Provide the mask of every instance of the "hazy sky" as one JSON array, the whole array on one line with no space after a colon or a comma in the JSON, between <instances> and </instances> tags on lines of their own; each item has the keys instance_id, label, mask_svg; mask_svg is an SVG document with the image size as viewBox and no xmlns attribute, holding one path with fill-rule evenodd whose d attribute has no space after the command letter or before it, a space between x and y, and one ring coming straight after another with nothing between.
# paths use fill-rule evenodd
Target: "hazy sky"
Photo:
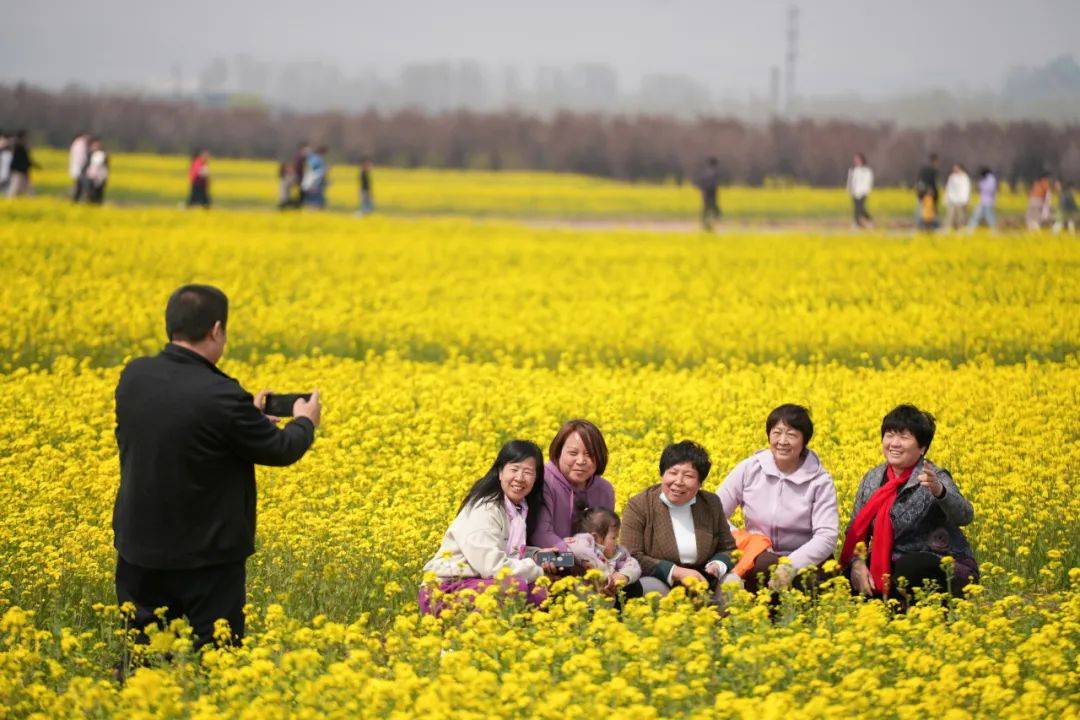
<instances>
[{"instance_id":1,"label":"hazy sky","mask_svg":"<svg viewBox=\"0 0 1080 720\"><path fill-rule=\"evenodd\" d=\"M473 59L491 67L514 64L527 74L537 65L569 66L579 62L607 62L618 71L623 90L634 90L642 73L673 72L691 75L717 93L766 92L770 66L783 64L787 0L553 0L524 2L486 0L455 2L436 0L278 2L270 0L103 0L89 4L62 0L0 0L0 81L24 80L55 87L73 80L89 86L119 83L168 87L172 67L179 65L188 84L211 57L246 54L258 59L278 61L319 59L337 64L347 76L373 69L392 79L401 65L418 61ZM876 95L929 87L997 91L1007 70L1014 65L1037 65L1065 52L1080 55L1080 0L798 0L801 13L797 86L802 95L854 92Z\"/></svg>"}]
</instances>

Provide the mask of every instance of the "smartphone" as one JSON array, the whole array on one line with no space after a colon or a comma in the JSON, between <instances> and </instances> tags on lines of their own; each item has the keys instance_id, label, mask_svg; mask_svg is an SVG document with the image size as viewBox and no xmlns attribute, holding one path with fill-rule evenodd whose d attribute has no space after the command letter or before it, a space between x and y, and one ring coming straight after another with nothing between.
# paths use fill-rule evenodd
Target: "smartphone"
<instances>
[{"instance_id":1,"label":"smartphone","mask_svg":"<svg viewBox=\"0 0 1080 720\"><path fill-rule=\"evenodd\" d=\"M542 551L536 553L534 557L535 562L539 564L550 563L556 568L561 569L570 569L574 567L575 558L572 552L566 552Z\"/></svg>"},{"instance_id":2,"label":"smartphone","mask_svg":"<svg viewBox=\"0 0 1080 720\"><path fill-rule=\"evenodd\" d=\"M293 407L297 399L311 400L311 393L286 393L282 394L276 393L268 393L265 397L264 414L277 417L291 417L293 414Z\"/></svg>"}]
</instances>

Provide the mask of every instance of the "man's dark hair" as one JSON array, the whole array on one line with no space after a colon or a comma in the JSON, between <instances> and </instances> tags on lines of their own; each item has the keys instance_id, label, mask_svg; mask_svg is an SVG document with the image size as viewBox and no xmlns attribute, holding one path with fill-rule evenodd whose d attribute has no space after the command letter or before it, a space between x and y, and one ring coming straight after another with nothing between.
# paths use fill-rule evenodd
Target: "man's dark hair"
<instances>
[{"instance_id":1,"label":"man's dark hair","mask_svg":"<svg viewBox=\"0 0 1080 720\"><path fill-rule=\"evenodd\" d=\"M910 404L902 404L890 411L883 419L881 427L881 436L890 431L899 433L905 431L910 432L916 439L920 448L928 449L935 435L936 425L934 417L930 413L925 412Z\"/></svg>"},{"instance_id":2,"label":"man's dark hair","mask_svg":"<svg viewBox=\"0 0 1080 720\"><path fill-rule=\"evenodd\" d=\"M711 461L705 448L690 440L686 440L669 445L662 451L659 466L661 476L671 467L684 463L689 462L698 473L700 482L704 483L711 469Z\"/></svg>"},{"instance_id":3,"label":"man's dark hair","mask_svg":"<svg viewBox=\"0 0 1080 720\"><path fill-rule=\"evenodd\" d=\"M808 409L796 404L784 404L771 411L766 420L766 435L780 422L802 433L804 446L808 445L814 433L814 427Z\"/></svg>"},{"instance_id":4,"label":"man's dark hair","mask_svg":"<svg viewBox=\"0 0 1080 720\"><path fill-rule=\"evenodd\" d=\"M221 322L223 330L227 323L228 309L228 299L221 290L213 286L197 284L189 284L176 289L169 298L166 309L166 332L169 340L183 340L189 342L197 342L206 337L216 322Z\"/></svg>"},{"instance_id":5,"label":"man's dark hair","mask_svg":"<svg viewBox=\"0 0 1080 720\"><path fill-rule=\"evenodd\" d=\"M932 164L938 161L939 157L937 153L931 153L928 158L929 162Z\"/></svg>"}]
</instances>

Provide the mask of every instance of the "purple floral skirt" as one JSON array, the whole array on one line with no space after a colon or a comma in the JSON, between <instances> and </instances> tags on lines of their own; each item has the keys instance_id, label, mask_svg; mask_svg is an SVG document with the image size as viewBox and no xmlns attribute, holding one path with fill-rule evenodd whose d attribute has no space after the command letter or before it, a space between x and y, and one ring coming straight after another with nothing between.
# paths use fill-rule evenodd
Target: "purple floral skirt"
<instances>
[{"instance_id":1,"label":"purple floral skirt","mask_svg":"<svg viewBox=\"0 0 1080 720\"><path fill-rule=\"evenodd\" d=\"M472 578L457 578L444 580L439 585L439 590L445 595L433 603L428 587L422 585L417 596L421 613L437 616L449 605L455 602L455 598L448 596L470 591L480 594L488 587L500 581L493 578L470 577ZM527 603L538 608L547 596L546 589L536 587L534 583L512 577L502 581L505 592L517 592L524 596Z\"/></svg>"}]
</instances>

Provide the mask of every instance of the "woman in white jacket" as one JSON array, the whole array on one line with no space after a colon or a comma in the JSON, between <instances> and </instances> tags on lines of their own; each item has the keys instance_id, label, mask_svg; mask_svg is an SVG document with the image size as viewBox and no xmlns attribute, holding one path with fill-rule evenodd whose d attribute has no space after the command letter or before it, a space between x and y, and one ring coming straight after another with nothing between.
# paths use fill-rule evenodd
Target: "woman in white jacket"
<instances>
[{"instance_id":1,"label":"woman in white jacket","mask_svg":"<svg viewBox=\"0 0 1080 720\"><path fill-rule=\"evenodd\" d=\"M873 220L867 208L868 197L873 188L874 180L873 171L867 164L865 155L861 152L855 154L853 158L853 166L849 168L846 185L847 190L853 201L853 220L855 228L873 228Z\"/></svg>"},{"instance_id":2,"label":"woman in white jacket","mask_svg":"<svg viewBox=\"0 0 1080 720\"><path fill-rule=\"evenodd\" d=\"M945 196L947 213L946 218L946 227L952 230L958 230L965 227L968 220L967 215L971 192L971 180L962 164L955 163L946 183Z\"/></svg>"},{"instance_id":3,"label":"woman in white jacket","mask_svg":"<svg viewBox=\"0 0 1080 720\"><path fill-rule=\"evenodd\" d=\"M544 590L535 587L535 581L544 574L544 568L525 555L526 538L531 525L536 522L543 496L543 456L539 447L530 441L513 440L503 445L490 469L469 490L434 557L424 567L424 572L436 575L436 587L423 585L418 593L421 612L438 615L445 605L446 597L464 591L482 592L486 587L496 582L505 569L504 585L521 592L529 603L538 606L545 597Z\"/></svg>"}]
</instances>

